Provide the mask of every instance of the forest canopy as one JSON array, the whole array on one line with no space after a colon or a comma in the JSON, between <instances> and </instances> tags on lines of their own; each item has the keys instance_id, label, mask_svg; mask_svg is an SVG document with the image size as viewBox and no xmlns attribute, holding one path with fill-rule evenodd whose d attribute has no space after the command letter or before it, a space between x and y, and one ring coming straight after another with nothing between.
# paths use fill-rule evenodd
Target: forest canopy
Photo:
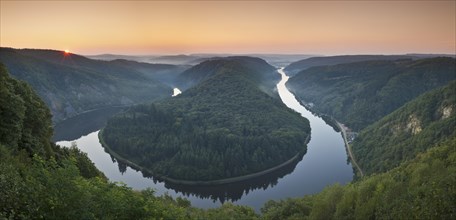
<instances>
[{"instance_id":1,"label":"forest canopy","mask_svg":"<svg viewBox=\"0 0 456 220\"><path fill-rule=\"evenodd\" d=\"M107 146L116 153L138 165L151 171L157 176L164 176L176 179L187 180L214 180L240 176L265 170L281 164L306 150L306 141L310 133L309 122L297 113L289 109L278 99L265 93L260 87L264 85L262 74L278 74L271 72L262 72L270 67L265 61L259 66L250 66L235 59L221 59L210 62L219 62L215 73L210 74L207 79L176 97L171 98L148 105L141 105L133 107L128 111L109 120L102 133L102 137Z\"/></svg>"},{"instance_id":2,"label":"forest canopy","mask_svg":"<svg viewBox=\"0 0 456 220\"><path fill-rule=\"evenodd\" d=\"M393 168L399 165L403 162L415 158L417 154L422 153L434 145L446 140L447 138L456 136L456 81L452 81L445 87L435 89L420 96L407 103L403 106L370 126L362 130L356 139L354 140L352 149L359 164L367 174L384 172Z\"/></svg>"},{"instance_id":3,"label":"forest canopy","mask_svg":"<svg viewBox=\"0 0 456 220\"><path fill-rule=\"evenodd\" d=\"M444 57L416 60L383 60L359 62L329 66L313 67L302 71L288 81L287 86L300 100L306 103L313 103L313 110L333 117L354 130L358 131L377 121L413 99L426 92L445 85L449 82L456 79L456 59Z\"/></svg>"}]
</instances>

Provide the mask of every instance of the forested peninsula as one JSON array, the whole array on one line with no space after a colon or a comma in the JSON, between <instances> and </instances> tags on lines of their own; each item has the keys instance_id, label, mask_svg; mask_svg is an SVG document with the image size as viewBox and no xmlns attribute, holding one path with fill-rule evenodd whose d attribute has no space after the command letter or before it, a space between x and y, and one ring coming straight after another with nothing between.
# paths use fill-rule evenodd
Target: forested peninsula
<instances>
[{"instance_id":1,"label":"forested peninsula","mask_svg":"<svg viewBox=\"0 0 456 220\"><path fill-rule=\"evenodd\" d=\"M454 118L454 82L443 88L438 88L415 99L393 113L383 118L360 134L358 143L368 143L393 131L394 136L385 141L390 142L414 143L431 138L426 144L415 151L403 144L389 146L381 143L374 145L359 145L361 149L367 150L371 148L373 153L384 151L386 161L395 156L387 154L391 150L403 149L414 153L402 159L399 165L387 166L379 171L374 167L373 172L345 186L335 185L329 186L319 193L298 198L267 202L261 209L261 214L255 213L252 208L226 203L218 208L204 210L192 207L189 201L181 198L173 199L169 196L155 196L152 189L136 191L121 183L110 183L84 153L75 148L62 148L51 142L52 128L50 111L29 85L11 78L4 67L0 65L0 194L0 218L11 219L204 219L223 219L228 216L235 219L402 219L410 218L441 219L453 219L456 213L454 207L456 172L456 144ZM371 156L360 151L358 158ZM187 96L185 93L170 100ZM379 150L376 146L386 147ZM437 126L436 132L430 132ZM383 156L383 152L375 156Z\"/></svg>"},{"instance_id":2,"label":"forested peninsula","mask_svg":"<svg viewBox=\"0 0 456 220\"><path fill-rule=\"evenodd\" d=\"M183 180L208 181L241 176L263 171L282 164L298 154L306 151L306 142L310 133L309 121L285 106L272 92L271 83L276 77L263 74L273 74L272 67L261 59L246 57L216 59L204 62L188 70L197 75L197 69L208 69L207 65L214 69L210 75L200 78L206 78L182 94L153 104L135 106L109 120L102 133L101 137L109 149L126 159L153 172L155 176L161 176Z\"/></svg>"}]
</instances>

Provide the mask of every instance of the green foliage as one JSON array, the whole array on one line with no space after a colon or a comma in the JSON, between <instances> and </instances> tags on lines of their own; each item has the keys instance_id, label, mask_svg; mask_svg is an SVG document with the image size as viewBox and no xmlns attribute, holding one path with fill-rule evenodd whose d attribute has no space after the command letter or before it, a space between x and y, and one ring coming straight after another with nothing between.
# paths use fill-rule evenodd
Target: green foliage
<instances>
[{"instance_id":1,"label":"green foliage","mask_svg":"<svg viewBox=\"0 0 456 220\"><path fill-rule=\"evenodd\" d=\"M413 159L419 152L423 152L433 145L449 137L456 136L456 81L452 81L448 86L430 91L411 101L367 128L363 129L353 143L352 148L358 163L365 173L369 174L379 172L383 172L397 166L403 161Z\"/></svg>"},{"instance_id":2,"label":"green foliage","mask_svg":"<svg viewBox=\"0 0 456 220\"><path fill-rule=\"evenodd\" d=\"M133 61L131 60L117 59L109 62L109 64L118 67L132 69L140 73L142 73L147 77L154 80L157 80L167 85L172 87L176 86L176 78L183 72L192 66L186 65L157 64L145 63Z\"/></svg>"},{"instance_id":3,"label":"green foliage","mask_svg":"<svg viewBox=\"0 0 456 220\"><path fill-rule=\"evenodd\" d=\"M226 203L221 206L222 207L217 208L209 209L206 211L201 213L199 217L197 218L206 219L210 219L231 220L246 219L250 219L254 220L259 218L258 214L256 214L252 208L244 206L236 205L231 204L233 203Z\"/></svg>"},{"instance_id":4,"label":"green foliage","mask_svg":"<svg viewBox=\"0 0 456 220\"><path fill-rule=\"evenodd\" d=\"M65 55L61 51L41 50L22 50L7 48L0 48L0 62L4 63L14 78L28 82L44 101L51 110L55 122L89 110L110 106L129 105L157 100L171 95L173 89L153 79L153 74L159 71L153 66L143 65L139 63L132 63L128 65L118 61L104 61L92 60L75 54Z\"/></svg>"},{"instance_id":5,"label":"green foliage","mask_svg":"<svg viewBox=\"0 0 456 220\"><path fill-rule=\"evenodd\" d=\"M135 191L121 183L109 183L86 156L76 148L62 148L50 143L51 124L49 111L34 93L26 84L10 78L4 67L0 67L0 219L260 219L454 219L456 215L456 138L454 132L455 82L446 87L424 95L368 128L373 130L381 124L385 127L410 120L411 113L415 116L423 130L413 135L405 136L404 140L417 140L412 142L417 146L422 142L431 144L416 152L417 156L386 172L365 177L356 182L344 186L336 185L327 187L321 193L301 198L267 202L261 210L263 215L256 214L251 208L228 203L216 209L203 210L191 207L190 202L180 198L174 199L167 195L157 197L152 190ZM140 106L124 116L146 119L151 115L155 121L167 122L169 114L177 114L171 110L163 112L162 110L174 103L163 102L154 106ZM192 102L182 100L193 100L192 90L198 95L204 95L198 89L212 89L209 84L189 90L187 95L182 94L180 99L170 99L177 103L184 103L188 108L193 109ZM269 96L246 90L257 100L276 100ZM279 124L299 127L301 123L289 125L287 119L293 115L282 113L288 117L281 120L274 118ZM186 127L190 126L183 117L173 121L173 125ZM275 133L278 137L291 135L282 130ZM242 85L243 80L235 81L234 85ZM216 97L209 90L205 90L209 96ZM231 130L222 130L222 137ZM270 110L270 104L261 106ZM433 141L441 142L434 146ZM146 110L155 114L146 114Z\"/></svg>"},{"instance_id":6,"label":"green foliage","mask_svg":"<svg viewBox=\"0 0 456 220\"><path fill-rule=\"evenodd\" d=\"M279 202L268 202L262 210L262 218L267 219L454 219L456 215L456 168L456 137L452 137L444 142L419 155L414 159L402 164L396 168L384 173L367 177L345 186L335 185L327 187L321 192L315 195L296 199L290 199Z\"/></svg>"},{"instance_id":7,"label":"green foliage","mask_svg":"<svg viewBox=\"0 0 456 220\"><path fill-rule=\"evenodd\" d=\"M168 196L158 197L154 195L152 190L137 192L123 184L109 183L103 178L99 177L85 178L81 176L74 157L57 161L53 159L45 160L38 156L27 158L21 155L15 156L8 153L5 147L0 146L2 157L0 163L0 212L0 218L15 218L26 219L30 218L45 219L150 219L181 219L188 218L188 212L194 209L184 202L179 203Z\"/></svg>"},{"instance_id":8,"label":"green foliage","mask_svg":"<svg viewBox=\"0 0 456 220\"><path fill-rule=\"evenodd\" d=\"M291 199L276 201L271 200L264 204L264 205L261 209L263 219L279 220L284 219L306 219L306 217L310 215L312 204L312 197L306 197L301 199Z\"/></svg>"},{"instance_id":9,"label":"green foliage","mask_svg":"<svg viewBox=\"0 0 456 220\"><path fill-rule=\"evenodd\" d=\"M105 178L103 173L98 170L95 166L93 162L89 159L86 153L80 151L74 143L70 148L60 148L56 146L54 148L58 149L58 153L57 158L61 159L59 160L66 159L71 159L77 167L79 171L81 176L85 178L101 177Z\"/></svg>"},{"instance_id":10,"label":"green foliage","mask_svg":"<svg viewBox=\"0 0 456 220\"><path fill-rule=\"evenodd\" d=\"M62 148L50 143L51 123L49 111L36 95L27 85L9 77L4 67L0 65L0 110L1 115L0 120L0 187L0 219L199 219L213 216L218 218L228 214L241 219L248 219L256 216L251 208L228 205L207 212L191 207L189 201L179 198L175 200L168 195L160 196L155 196L153 190L135 191L121 183L110 183L94 166L84 153L80 152L76 147ZM34 126L41 126L34 131Z\"/></svg>"},{"instance_id":11,"label":"green foliage","mask_svg":"<svg viewBox=\"0 0 456 220\"><path fill-rule=\"evenodd\" d=\"M288 86L299 98L305 102L314 104L314 110L330 115L355 130L360 130L380 119L421 94L425 92L444 85L451 81L456 79L456 60L452 58L434 58L414 61L409 60L387 61L371 61L310 68L301 72L289 80Z\"/></svg>"},{"instance_id":12,"label":"green foliage","mask_svg":"<svg viewBox=\"0 0 456 220\"><path fill-rule=\"evenodd\" d=\"M53 153L51 147L50 140L53 131L50 121L51 116L49 111L45 105L27 84L10 78L4 66L0 62L0 144L10 147L14 149L18 148L27 150L31 155L35 153L44 156L50 157Z\"/></svg>"},{"instance_id":13,"label":"green foliage","mask_svg":"<svg viewBox=\"0 0 456 220\"><path fill-rule=\"evenodd\" d=\"M111 150L125 158L151 171L157 176L161 175L177 179L194 180L213 180L239 176L264 170L278 165L290 159L298 153L305 151L305 141L310 132L308 121L289 109L279 100L267 95L258 88L259 82L255 80L258 73L243 67L243 63L226 62L222 60L220 70L197 86L190 89L179 96L149 105L142 105L133 107L128 111L109 120L102 133L102 138Z\"/></svg>"},{"instance_id":14,"label":"green foliage","mask_svg":"<svg viewBox=\"0 0 456 220\"><path fill-rule=\"evenodd\" d=\"M315 104L315 109L322 111L348 121L352 127L361 128L385 114L389 113L385 109L402 104L427 90L449 83L446 87L436 89L422 95L373 124L362 130L353 143L353 149L358 162L368 176L345 186L334 185L313 196L278 202L269 202L262 210L264 219L295 219L294 213L301 213L299 217L304 219L453 219L456 215L456 187L456 117L456 81L450 82L455 76L454 59L438 58L429 60L392 62L386 61L359 63L309 69L295 77L301 80L299 86L297 79L291 84L293 88L300 88L298 94L307 97L319 97L320 100L309 100ZM357 115L342 116L344 112L354 111ZM294 206L294 212L286 211Z\"/></svg>"},{"instance_id":15,"label":"green foliage","mask_svg":"<svg viewBox=\"0 0 456 220\"><path fill-rule=\"evenodd\" d=\"M260 89L270 95L277 97L277 92L275 92L276 84L281 79L275 68L270 65L265 61L259 58L251 57L238 57L215 58L207 60L187 70L179 75L176 80L178 86L181 90L185 90L194 86L216 74L225 69L240 72L249 73L246 77L255 82Z\"/></svg>"},{"instance_id":16,"label":"green foliage","mask_svg":"<svg viewBox=\"0 0 456 220\"><path fill-rule=\"evenodd\" d=\"M383 60L389 60L412 59L417 59L418 57L406 55L343 55L341 56L336 56L316 57L312 57L302 60L297 61L290 64L285 68L288 74L292 76L301 71L312 67L319 66L337 65L338 64L360 62L364 61Z\"/></svg>"}]
</instances>

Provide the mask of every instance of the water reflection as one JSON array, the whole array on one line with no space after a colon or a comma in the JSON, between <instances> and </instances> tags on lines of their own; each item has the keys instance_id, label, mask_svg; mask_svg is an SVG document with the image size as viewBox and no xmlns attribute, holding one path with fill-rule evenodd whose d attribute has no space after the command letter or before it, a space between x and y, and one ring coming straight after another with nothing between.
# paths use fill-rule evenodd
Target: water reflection
<instances>
[{"instance_id":1,"label":"water reflection","mask_svg":"<svg viewBox=\"0 0 456 220\"><path fill-rule=\"evenodd\" d=\"M175 184L165 183L153 178L145 178L143 173L134 170L124 164L120 164L103 149L98 139L98 131L104 124L109 116L111 110L105 110L98 112L91 112L66 121L55 128L55 140L59 140L59 144L63 146L70 146L72 141L76 142L80 150L87 153L98 169L104 173L111 181L123 182L133 188L139 190L147 188L153 188L157 195L167 194L175 198L180 196L190 200L193 206L203 208L219 207L223 201L231 201L236 204L249 206L258 211L268 200L277 200L308 195L321 191L326 186L336 183L345 184L352 180L353 172L351 165L347 163L348 159L341 134L328 125L322 118L316 116L304 108L288 90L285 85L288 78L281 68L278 72L282 75L282 80L277 86L280 97L287 106L309 119L311 127L311 137L306 154L293 163L267 175L241 182L210 187L183 186Z\"/></svg>"},{"instance_id":2,"label":"water reflection","mask_svg":"<svg viewBox=\"0 0 456 220\"><path fill-rule=\"evenodd\" d=\"M233 183L209 186L193 186L171 183L154 177L154 176L143 171L143 176L152 179L155 183L160 182L164 182L164 186L169 189L173 189L174 191L182 194L187 197L191 196L203 199L209 199L215 202L223 203L227 201L234 202L240 200L245 195L249 194L249 192L259 189L265 190L278 184L278 180L291 173L295 170L297 164L302 160L304 153L302 153L292 162L270 173L254 178ZM118 163L119 171L123 173L126 171L127 165L117 160Z\"/></svg>"},{"instance_id":3,"label":"water reflection","mask_svg":"<svg viewBox=\"0 0 456 220\"><path fill-rule=\"evenodd\" d=\"M98 130L105 125L106 121L112 116L117 113L125 109L127 107L107 107L105 108L99 109L84 113L74 117L61 122L57 124L54 128L54 134L53 139L55 142L62 141L67 141L74 140L93 132Z\"/></svg>"}]
</instances>

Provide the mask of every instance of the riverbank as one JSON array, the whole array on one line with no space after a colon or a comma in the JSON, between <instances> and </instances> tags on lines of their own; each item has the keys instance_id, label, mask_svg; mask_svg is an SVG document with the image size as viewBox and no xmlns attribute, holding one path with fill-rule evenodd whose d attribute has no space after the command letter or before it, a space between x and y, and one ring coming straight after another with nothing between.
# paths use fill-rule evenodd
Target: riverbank
<instances>
[{"instance_id":1,"label":"riverbank","mask_svg":"<svg viewBox=\"0 0 456 220\"><path fill-rule=\"evenodd\" d=\"M295 156L288 160L283 163L269 169L254 173L241 176L222 179L216 180L204 181L200 181L182 180L168 177L160 175L154 175L152 171L146 168L142 167L135 163L129 160L124 158L112 150L105 142L102 137L103 131L102 128L98 134L99 140L103 148L112 156L117 160L135 169L147 174L151 174L155 178L175 184L187 185L192 186L211 186L227 184L232 183L239 182L262 176L275 171L294 162L300 158L305 154L305 151L297 153ZM307 150L307 145L310 139L310 135L308 135L305 142L306 148Z\"/></svg>"},{"instance_id":2,"label":"riverbank","mask_svg":"<svg viewBox=\"0 0 456 220\"><path fill-rule=\"evenodd\" d=\"M335 121L337 124L342 133L342 134L345 144L347 151L352 162L355 166L357 169L359 173L360 177L363 177L364 175L362 170L358 164L357 163L352 152L351 147L347 139L347 137L346 130L344 125L337 121Z\"/></svg>"},{"instance_id":3,"label":"riverbank","mask_svg":"<svg viewBox=\"0 0 456 220\"><path fill-rule=\"evenodd\" d=\"M359 173L359 177L363 177L364 175L363 171L357 163L355 158L352 152L351 147L348 141L347 135L344 126L339 122L331 116L321 113L315 111L311 108L308 105L298 98L297 97L297 101L309 111L313 114L317 116L322 118L326 123L338 132L340 131L342 134L343 139L345 144L346 150L350 159L350 160Z\"/></svg>"},{"instance_id":4,"label":"riverbank","mask_svg":"<svg viewBox=\"0 0 456 220\"><path fill-rule=\"evenodd\" d=\"M309 104L306 103L297 97L295 96L300 105L304 106L303 107L314 115L319 117L327 124L332 127L335 131L340 132L340 129L337 124L337 120L335 120L332 116L318 112L309 107Z\"/></svg>"},{"instance_id":5,"label":"riverbank","mask_svg":"<svg viewBox=\"0 0 456 220\"><path fill-rule=\"evenodd\" d=\"M115 108L127 108L134 105L115 105L111 106L105 106L91 109L83 111L69 117L66 117L61 119L57 121L53 121L53 126L55 126L60 123L66 120L71 120L69 119L75 118L81 115L86 114L91 112L100 110L104 109Z\"/></svg>"}]
</instances>

